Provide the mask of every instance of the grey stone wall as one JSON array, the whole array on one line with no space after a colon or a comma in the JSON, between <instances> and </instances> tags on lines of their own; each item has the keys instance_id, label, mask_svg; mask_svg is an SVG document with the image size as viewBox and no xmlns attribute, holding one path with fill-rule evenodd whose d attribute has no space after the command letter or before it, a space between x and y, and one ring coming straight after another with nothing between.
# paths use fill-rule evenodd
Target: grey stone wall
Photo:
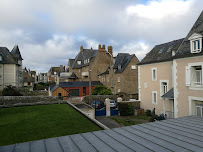
<instances>
[{"instance_id":1,"label":"grey stone wall","mask_svg":"<svg viewBox=\"0 0 203 152\"><path fill-rule=\"evenodd\" d=\"M32 103L34 104L37 103L45 104L61 102L62 101L58 100L58 98L53 96L0 96L0 105L3 106L9 105L22 104L26 104L24 105Z\"/></svg>"},{"instance_id":2,"label":"grey stone wall","mask_svg":"<svg viewBox=\"0 0 203 152\"><path fill-rule=\"evenodd\" d=\"M83 102L88 103L86 104L91 104L91 102L93 102L95 100L103 101L104 102L106 98L108 98L112 100L117 100L117 96L115 95L91 95L89 99L89 96L85 96L83 100Z\"/></svg>"}]
</instances>

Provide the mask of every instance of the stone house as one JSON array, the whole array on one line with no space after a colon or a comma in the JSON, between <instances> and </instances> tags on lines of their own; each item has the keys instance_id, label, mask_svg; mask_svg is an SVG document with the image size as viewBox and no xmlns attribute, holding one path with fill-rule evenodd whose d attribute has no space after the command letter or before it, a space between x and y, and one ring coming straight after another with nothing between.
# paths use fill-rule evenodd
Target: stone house
<instances>
[{"instance_id":1,"label":"stone house","mask_svg":"<svg viewBox=\"0 0 203 152\"><path fill-rule=\"evenodd\" d=\"M43 82L43 83L47 83L48 82L48 78L47 73L38 73L37 80L38 83Z\"/></svg>"},{"instance_id":2,"label":"stone house","mask_svg":"<svg viewBox=\"0 0 203 152\"><path fill-rule=\"evenodd\" d=\"M138 70L139 94L139 98L141 101L141 106L145 109L156 109L156 114L164 113L166 117L171 118L175 118L185 116L194 115L203 117L203 71L202 73L203 61L202 41L203 33L203 11L185 38L159 45L155 46L146 56L139 64Z\"/></svg>"},{"instance_id":3,"label":"stone house","mask_svg":"<svg viewBox=\"0 0 203 152\"><path fill-rule=\"evenodd\" d=\"M114 59L114 64L109 66L106 70L106 71L100 74L99 75L100 81L106 86L111 89L114 94L121 92L127 93L131 95L132 98L137 98L138 92L138 71L137 64L140 62L134 54L131 55L127 53L118 53L118 54Z\"/></svg>"},{"instance_id":4,"label":"stone house","mask_svg":"<svg viewBox=\"0 0 203 152\"><path fill-rule=\"evenodd\" d=\"M26 87L34 87L36 73L37 72L33 71L27 70L26 66L23 70L23 86Z\"/></svg>"},{"instance_id":5,"label":"stone house","mask_svg":"<svg viewBox=\"0 0 203 152\"><path fill-rule=\"evenodd\" d=\"M90 78L92 82L93 81L99 81L99 74L105 71L110 64L112 55L112 47L110 46L108 47L108 51L105 50L105 45L102 46L102 48L100 44L98 47L98 50L90 49L83 49L83 46L80 47L80 51L76 57L74 58L76 59L69 59L68 64L68 71L70 72L74 72L74 73L77 77L79 81L89 81Z\"/></svg>"},{"instance_id":6,"label":"stone house","mask_svg":"<svg viewBox=\"0 0 203 152\"><path fill-rule=\"evenodd\" d=\"M15 45L11 52L5 47L0 47L0 90L2 90L5 86L10 85L16 86L17 88L22 87L23 83L22 76L22 60L23 60L19 49L17 45Z\"/></svg>"}]
</instances>

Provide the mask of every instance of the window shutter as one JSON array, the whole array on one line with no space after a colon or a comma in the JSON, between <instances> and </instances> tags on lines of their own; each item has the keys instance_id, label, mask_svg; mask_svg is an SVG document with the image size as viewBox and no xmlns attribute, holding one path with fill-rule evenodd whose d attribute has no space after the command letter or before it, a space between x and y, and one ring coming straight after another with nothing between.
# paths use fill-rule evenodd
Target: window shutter
<instances>
[{"instance_id":1,"label":"window shutter","mask_svg":"<svg viewBox=\"0 0 203 152\"><path fill-rule=\"evenodd\" d=\"M190 76L190 68L191 67L187 66L185 68L185 80L186 86L190 86L191 85Z\"/></svg>"}]
</instances>

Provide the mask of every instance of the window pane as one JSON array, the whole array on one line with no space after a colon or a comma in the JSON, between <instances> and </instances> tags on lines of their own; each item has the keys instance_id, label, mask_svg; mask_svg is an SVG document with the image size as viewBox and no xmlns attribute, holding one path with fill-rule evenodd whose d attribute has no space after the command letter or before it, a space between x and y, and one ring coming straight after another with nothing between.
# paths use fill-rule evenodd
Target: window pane
<instances>
[{"instance_id":1,"label":"window pane","mask_svg":"<svg viewBox=\"0 0 203 152\"><path fill-rule=\"evenodd\" d=\"M196 43L197 43L197 49L200 49L200 43L198 39Z\"/></svg>"},{"instance_id":2,"label":"window pane","mask_svg":"<svg viewBox=\"0 0 203 152\"><path fill-rule=\"evenodd\" d=\"M156 103L156 93L153 93L154 97L154 103Z\"/></svg>"},{"instance_id":3,"label":"window pane","mask_svg":"<svg viewBox=\"0 0 203 152\"><path fill-rule=\"evenodd\" d=\"M153 79L156 79L156 72L157 71L153 70Z\"/></svg>"},{"instance_id":4,"label":"window pane","mask_svg":"<svg viewBox=\"0 0 203 152\"><path fill-rule=\"evenodd\" d=\"M193 41L194 50L196 50L196 41Z\"/></svg>"},{"instance_id":5,"label":"window pane","mask_svg":"<svg viewBox=\"0 0 203 152\"><path fill-rule=\"evenodd\" d=\"M196 111L197 116L201 116L201 107L196 107L197 113Z\"/></svg>"}]
</instances>

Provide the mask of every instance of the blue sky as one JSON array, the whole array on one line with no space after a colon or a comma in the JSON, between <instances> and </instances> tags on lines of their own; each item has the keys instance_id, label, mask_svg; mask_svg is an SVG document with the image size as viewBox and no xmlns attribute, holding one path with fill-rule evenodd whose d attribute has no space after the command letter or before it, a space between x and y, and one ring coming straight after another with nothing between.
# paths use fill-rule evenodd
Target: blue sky
<instances>
[{"instance_id":1,"label":"blue sky","mask_svg":"<svg viewBox=\"0 0 203 152\"><path fill-rule=\"evenodd\" d=\"M114 0L60 0L56 1L44 0L43 1L37 0L1 0L0 11L0 18L1 22L0 33L0 46L7 47L10 51L16 44L19 46L22 56L24 59L23 66L39 72L47 72L51 66L67 65L69 58L74 58L77 54L81 45L85 48L92 48L97 49L99 44L112 45L114 56L121 52L134 54L141 60L155 45L181 38L185 37L203 9L203 0Z\"/></svg>"}]
</instances>

